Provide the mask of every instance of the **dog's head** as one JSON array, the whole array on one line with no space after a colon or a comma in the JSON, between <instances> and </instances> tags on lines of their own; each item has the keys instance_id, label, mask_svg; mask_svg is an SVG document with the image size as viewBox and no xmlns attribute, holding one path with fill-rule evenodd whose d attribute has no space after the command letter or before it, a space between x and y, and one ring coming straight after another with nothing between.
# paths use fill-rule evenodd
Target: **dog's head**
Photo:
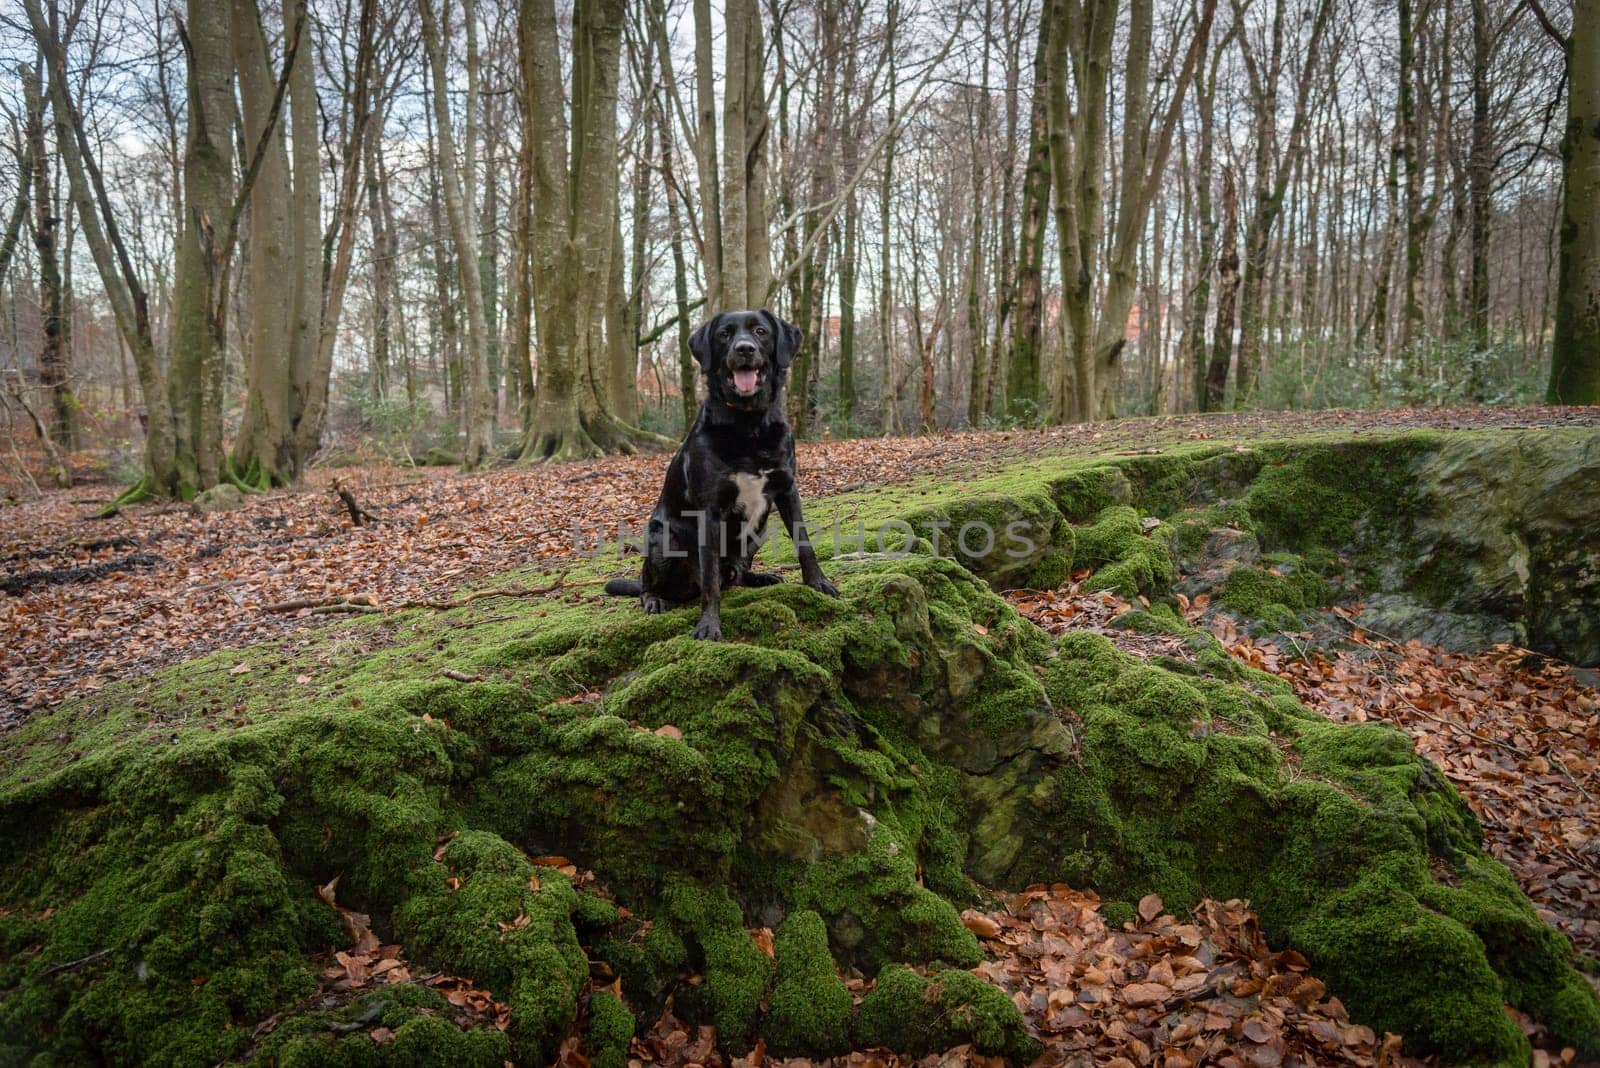
<instances>
[{"instance_id":1,"label":"dog's head","mask_svg":"<svg viewBox=\"0 0 1600 1068\"><path fill-rule=\"evenodd\" d=\"M707 377L708 394L713 402L738 410L753 412L765 411L778 401L791 362L803 337L798 327L763 309L722 312L698 327L689 340L690 351Z\"/></svg>"}]
</instances>

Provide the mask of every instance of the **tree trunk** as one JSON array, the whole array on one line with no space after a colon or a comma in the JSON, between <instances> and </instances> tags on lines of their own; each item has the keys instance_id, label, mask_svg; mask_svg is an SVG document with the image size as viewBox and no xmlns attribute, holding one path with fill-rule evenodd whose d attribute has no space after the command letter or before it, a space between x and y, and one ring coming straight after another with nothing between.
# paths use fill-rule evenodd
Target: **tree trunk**
<instances>
[{"instance_id":1,"label":"tree trunk","mask_svg":"<svg viewBox=\"0 0 1600 1068\"><path fill-rule=\"evenodd\" d=\"M287 484L294 476L290 391L292 359L291 339L299 263L295 254L296 221L292 218L289 162L282 122L272 122L276 84L256 0L234 0L232 27L233 50L238 73L246 145L263 154L249 198L250 237L248 251L249 332L246 359L246 406L234 444L232 460L237 477L254 489Z\"/></svg>"},{"instance_id":2,"label":"tree trunk","mask_svg":"<svg viewBox=\"0 0 1600 1068\"><path fill-rule=\"evenodd\" d=\"M526 83L519 78L520 135L513 214L514 218L513 259L511 278L513 297L511 333L512 356L518 369L518 423L521 440L526 440L533 428L537 398L532 356L533 344L533 281L532 266L533 238L533 129L531 93Z\"/></svg>"},{"instance_id":3,"label":"tree trunk","mask_svg":"<svg viewBox=\"0 0 1600 1068\"><path fill-rule=\"evenodd\" d=\"M847 208L843 224L842 245L838 279L839 301L839 331L838 412L841 431L846 434L854 433L855 405L855 355L856 333L855 304L857 292L856 259L858 255L859 212L852 193L851 203Z\"/></svg>"},{"instance_id":4,"label":"tree trunk","mask_svg":"<svg viewBox=\"0 0 1600 1068\"><path fill-rule=\"evenodd\" d=\"M638 419L638 323L627 279L622 251L620 204L615 216L608 297L605 319L607 358L609 362L607 381L607 401L610 411L619 419L632 423ZM639 234L646 223L636 214L635 232Z\"/></svg>"},{"instance_id":5,"label":"tree trunk","mask_svg":"<svg viewBox=\"0 0 1600 1068\"><path fill-rule=\"evenodd\" d=\"M1206 316L1210 301L1212 263L1216 256L1217 226L1211 193L1214 170L1214 110L1215 74L1195 92L1200 121L1196 171L1192 177L1195 187L1195 212L1198 217L1199 243L1196 264L1196 278L1189 290L1183 320L1181 363L1191 376L1191 401L1196 411L1206 411L1212 408L1207 380L1206 339Z\"/></svg>"},{"instance_id":6,"label":"tree trunk","mask_svg":"<svg viewBox=\"0 0 1600 1068\"><path fill-rule=\"evenodd\" d=\"M197 5L189 20L188 112L183 171L185 206L174 281L175 302L168 375L179 463L184 478L197 488L210 487L222 479L224 466L222 409L230 264L219 261L225 236L219 229L233 210L234 192L232 128L234 114L229 9L222 5Z\"/></svg>"},{"instance_id":7,"label":"tree trunk","mask_svg":"<svg viewBox=\"0 0 1600 1068\"><path fill-rule=\"evenodd\" d=\"M662 439L622 422L607 406L608 363L598 325L603 318L616 242L617 166L616 94L622 24L622 0L578 0L573 16L572 144L569 156L554 0L529 0L520 8L519 37L532 134L533 192L533 270L540 355L540 379L533 423L520 452L525 461L557 461L662 444Z\"/></svg>"},{"instance_id":8,"label":"tree trunk","mask_svg":"<svg viewBox=\"0 0 1600 1068\"><path fill-rule=\"evenodd\" d=\"M310 26L296 27L296 11L303 11L300 5L284 2L285 40L301 39L289 77L292 189L290 214L293 230L292 312L289 327L289 411L292 433L290 444L290 475L297 479L320 444L326 414L332 356L332 331L324 347L323 304L327 279L324 274L321 181L321 145L315 75L315 55ZM354 154L347 166L359 163L359 128L351 148ZM364 98L366 88L359 75L355 93L358 100ZM337 297L342 299L343 278L337 283ZM342 200L338 207L343 214L351 205ZM349 255L347 250L343 266L348 267Z\"/></svg>"},{"instance_id":9,"label":"tree trunk","mask_svg":"<svg viewBox=\"0 0 1600 1068\"><path fill-rule=\"evenodd\" d=\"M966 312L970 362L968 388L967 425L976 427L984 413L984 395L986 390L983 316L982 312L983 234L985 183L988 163L990 34L993 21L993 0L985 0L984 37L978 90L979 104L974 124L971 156L972 170L972 222L967 273Z\"/></svg>"},{"instance_id":10,"label":"tree trunk","mask_svg":"<svg viewBox=\"0 0 1600 1068\"><path fill-rule=\"evenodd\" d=\"M706 280L706 312L712 316L725 308L723 284L723 248L719 153L717 141L712 42L713 38L709 0L693 0L695 30L697 135L696 154L699 181L702 221L702 262Z\"/></svg>"},{"instance_id":11,"label":"tree trunk","mask_svg":"<svg viewBox=\"0 0 1600 1068\"><path fill-rule=\"evenodd\" d=\"M1414 347L1423 317L1421 290L1427 223L1423 203L1420 123L1416 98L1416 42L1422 28L1414 24L1413 0L1397 0L1398 41L1398 109L1401 155L1405 173L1404 200L1406 238L1403 283L1403 310L1400 339L1401 358L1408 363L1415 359Z\"/></svg>"},{"instance_id":12,"label":"tree trunk","mask_svg":"<svg viewBox=\"0 0 1600 1068\"><path fill-rule=\"evenodd\" d=\"M33 185L32 239L38 256L41 339L38 362L41 385L49 392L50 416L41 422L52 443L64 452L77 449L76 401L71 388L68 356L63 345L63 291L56 237L61 220L54 214L44 133L44 101L38 72L25 63L20 68L23 78L26 114L25 128ZM70 472L63 462L52 473L58 487L70 488Z\"/></svg>"},{"instance_id":13,"label":"tree trunk","mask_svg":"<svg viewBox=\"0 0 1600 1068\"><path fill-rule=\"evenodd\" d=\"M493 429L493 411L488 378L487 330L482 283L477 254L475 205L464 194L464 165L458 160L446 93L445 57L441 34L434 13L433 0L421 0L423 35L434 86L432 97L445 206L467 314L467 350L465 354L463 419L465 438L462 467L469 470L482 466L490 457ZM469 20L474 15L469 5L466 13Z\"/></svg>"},{"instance_id":14,"label":"tree trunk","mask_svg":"<svg viewBox=\"0 0 1600 1068\"><path fill-rule=\"evenodd\" d=\"M1492 185L1494 162L1490 105L1489 68L1493 43L1493 29L1486 0L1471 0L1473 47L1471 82L1472 104L1471 139L1467 166L1470 209L1470 255L1468 313L1474 348L1479 353L1485 352L1489 344L1489 244L1492 213Z\"/></svg>"},{"instance_id":15,"label":"tree trunk","mask_svg":"<svg viewBox=\"0 0 1600 1068\"><path fill-rule=\"evenodd\" d=\"M768 123L762 62L764 48L757 0L729 0L725 10L726 42L721 204L722 278L720 310L764 307L772 286L769 224L766 197L766 163Z\"/></svg>"},{"instance_id":16,"label":"tree trunk","mask_svg":"<svg viewBox=\"0 0 1600 1068\"><path fill-rule=\"evenodd\" d=\"M1565 188L1560 231L1560 260L1551 377L1546 399L1553 404L1600 404L1600 0L1575 0L1573 26L1568 43L1569 111L1563 150Z\"/></svg>"},{"instance_id":17,"label":"tree trunk","mask_svg":"<svg viewBox=\"0 0 1600 1068\"><path fill-rule=\"evenodd\" d=\"M1216 411L1223 407L1230 360L1234 345L1234 328L1240 268L1238 249L1238 200L1232 168L1224 167L1224 174L1221 255L1218 262L1218 291L1211 357L1205 380L1205 399L1201 410Z\"/></svg>"},{"instance_id":18,"label":"tree trunk","mask_svg":"<svg viewBox=\"0 0 1600 1068\"><path fill-rule=\"evenodd\" d=\"M396 288L398 237L387 224L385 205L389 200L386 172L380 171L381 135L375 134L366 138L363 148L366 157L365 174L368 219L372 248L372 304L371 396L380 402L387 397L392 362L394 319L399 300ZM375 131L381 131L385 122L380 114L373 123Z\"/></svg>"},{"instance_id":19,"label":"tree trunk","mask_svg":"<svg viewBox=\"0 0 1600 1068\"><path fill-rule=\"evenodd\" d=\"M899 432L898 401L895 377L895 347L891 266L891 199L896 143L894 131L896 116L896 35L899 11L898 0L887 0L885 47L888 57L888 94L886 124L889 132L883 153L883 172L879 192L879 237L880 281L878 314L881 351L880 386L879 391L881 431L886 436Z\"/></svg>"},{"instance_id":20,"label":"tree trunk","mask_svg":"<svg viewBox=\"0 0 1600 1068\"><path fill-rule=\"evenodd\" d=\"M1042 319L1042 275L1046 215L1049 207L1051 170L1047 107L1050 91L1050 66L1047 62L1051 15L1055 5L1044 0L1034 67L1035 86L1031 112L1031 135L1026 174L1023 183L1021 224L1016 275L1016 305L1011 332L1007 377L1007 412L1014 420L1034 422L1044 413L1041 373Z\"/></svg>"}]
</instances>

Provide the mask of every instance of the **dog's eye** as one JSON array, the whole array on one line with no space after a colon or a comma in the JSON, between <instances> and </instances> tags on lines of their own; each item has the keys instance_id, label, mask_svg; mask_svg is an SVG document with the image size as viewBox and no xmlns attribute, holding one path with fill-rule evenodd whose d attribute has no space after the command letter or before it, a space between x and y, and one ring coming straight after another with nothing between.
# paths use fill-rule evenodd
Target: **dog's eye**
<instances>
[{"instance_id":1,"label":"dog's eye","mask_svg":"<svg viewBox=\"0 0 1600 1068\"><path fill-rule=\"evenodd\" d=\"M758 326L754 328L754 334L759 338L765 338L767 334L767 331L764 327Z\"/></svg>"}]
</instances>

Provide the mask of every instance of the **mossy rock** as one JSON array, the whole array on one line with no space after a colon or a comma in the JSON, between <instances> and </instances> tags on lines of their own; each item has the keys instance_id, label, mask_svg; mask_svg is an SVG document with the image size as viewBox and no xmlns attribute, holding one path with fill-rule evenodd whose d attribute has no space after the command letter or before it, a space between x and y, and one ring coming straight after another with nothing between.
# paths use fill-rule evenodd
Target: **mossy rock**
<instances>
[{"instance_id":1,"label":"mossy rock","mask_svg":"<svg viewBox=\"0 0 1600 1068\"><path fill-rule=\"evenodd\" d=\"M1304 560L1289 554L1270 554L1262 559L1265 566L1238 566L1229 571L1220 590L1219 603L1232 612L1249 619L1262 621L1279 630L1297 629L1306 611L1332 602L1334 588Z\"/></svg>"},{"instance_id":2,"label":"mossy rock","mask_svg":"<svg viewBox=\"0 0 1600 1068\"><path fill-rule=\"evenodd\" d=\"M1126 903L1154 890L1176 909L1205 895L1250 898L1275 945L1298 947L1362 1022L1405 1034L1409 1049L1464 1061L1517 1061L1527 1045L1499 1008L1515 1004L1586 1056L1600 1055L1600 1002L1502 866L1483 853L1478 828L1458 795L1397 730L1335 726L1299 706L1282 682L1240 666L1161 603L1184 532L1166 517L1198 508L1250 523L1268 552L1353 547L1353 559L1418 529L1417 494L1395 488L1441 447L1430 438L1383 445L1369 464L1319 444L1207 449L1016 475L1023 512L1050 526L1055 561L1095 567L1098 585L1152 599L1124 624L1185 634L1193 663L1140 664L1090 633L1049 641L957 561L918 556L827 564L844 595L835 601L795 583L726 594L723 645L690 641L693 608L647 617L620 599L491 603L331 627L313 650L289 643L221 653L35 716L0 754L1 943L0 1062L202 1064L267 1054L250 1036L259 1021L284 1012L271 1047L281 1063L338 1063L368 1050L308 1007L319 976L311 956L346 939L337 917L312 891L338 874L340 898L421 964L472 978L513 1008L507 1033L461 1039L460 1058L542 1063L580 1013L591 960L620 975L622 996L590 996L592 1054L611 1058L632 1018L651 1019L667 996L737 1051L760 1040L820 1056L840 1005L803 1007L793 992L806 982L834 992L838 967L882 976L851 1026L856 1037L917 1048L968 1040L1017 1060L1029 1055L1007 999L967 971L982 955L958 914L988 887L1065 879ZM1355 503L1281 504L1311 481L1351 469L1378 487ZM426 1004L399 994L376 1010L408 1044L430 1037ZM557 852L598 873L611 897L573 883L527 858ZM909 994L947 1009L918 1031L893 1008ZM759 926L780 932L776 964L749 933ZM954 519L947 497L918 507Z\"/></svg>"},{"instance_id":3,"label":"mossy rock","mask_svg":"<svg viewBox=\"0 0 1600 1068\"><path fill-rule=\"evenodd\" d=\"M1482 851L1479 825L1454 789L1400 731L1383 725L1336 726L1298 705L1279 681L1255 672L1250 689L1207 675L1184 675L1130 658L1101 636L1081 632L1064 635L1046 676L1052 699L1083 717L1083 768L1062 771L1048 820L1073 829L1071 847L1052 869L1044 856L1037 877L1093 885L1108 898L1132 901L1153 890L1172 908L1190 907L1200 896L1249 898L1273 944L1301 949L1358 1020L1405 1035L1409 1048L1442 1052L1449 1061L1523 1062L1527 1040L1499 1007L1505 1001L1560 1029L1561 1041L1600 1051L1600 1001L1573 968L1571 945L1540 919L1506 870Z\"/></svg>"},{"instance_id":4,"label":"mossy rock","mask_svg":"<svg viewBox=\"0 0 1600 1068\"><path fill-rule=\"evenodd\" d=\"M776 934L775 947L778 974L763 1029L773 1052L779 1055L839 1055L850 1051L849 1037L853 1010L850 992L835 972L835 962L829 950L826 927L819 914L810 910L800 910L790 914Z\"/></svg>"},{"instance_id":5,"label":"mossy rock","mask_svg":"<svg viewBox=\"0 0 1600 1068\"><path fill-rule=\"evenodd\" d=\"M890 966L879 974L875 985L862 1002L856 1023L856 1039L861 1045L888 1047L898 1053L917 1056L969 1042L979 1053L1004 1057L1014 1063L1028 1064L1042 1053L1041 1045L1027 1033L1019 1010L1007 995L971 973L955 969L941 970L926 978L904 967Z\"/></svg>"}]
</instances>

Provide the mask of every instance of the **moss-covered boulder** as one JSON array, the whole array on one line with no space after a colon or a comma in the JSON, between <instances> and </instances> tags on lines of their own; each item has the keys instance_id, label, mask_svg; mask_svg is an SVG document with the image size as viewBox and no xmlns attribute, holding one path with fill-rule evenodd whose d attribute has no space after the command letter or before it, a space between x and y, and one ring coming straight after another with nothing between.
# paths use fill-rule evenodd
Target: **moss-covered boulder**
<instances>
[{"instance_id":1,"label":"moss-covered boulder","mask_svg":"<svg viewBox=\"0 0 1600 1068\"><path fill-rule=\"evenodd\" d=\"M1133 901L1154 889L1170 906L1191 904L1201 896L1249 898L1271 940L1301 949L1356 1017L1374 1027L1403 1033L1414 1048L1442 1051L1452 1061L1482 1059L1518 1063L1527 1053L1521 1030L1498 1008L1508 1002L1559 1028L1563 1041L1600 1050L1600 1000L1572 967L1570 944L1540 919L1505 869L1482 852L1477 822L1454 789L1397 729L1378 724L1336 726L1299 705L1276 678L1238 668L1227 671L1247 686L1183 665L1188 674L1139 662L1096 634L1066 634L1046 677L1052 699L1083 716L1083 766L1059 774L1045 821L1074 829L1070 846L1040 860L1051 876L1097 887L1107 897Z\"/></svg>"},{"instance_id":2,"label":"moss-covered boulder","mask_svg":"<svg viewBox=\"0 0 1600 1068\"><path fill-rule=\"evenodd\" d=\"M982 956L957 911L992 888L1066 879L1128 903L1153 890L1175 909L1206 895L1252 899L1270 939L1303 952L1359 1019L1454 1060L1517 1062L1528 1046L1500 1006L1517 1005L1587 1056L1600 1053L1600 1006L1559 935L1541 923L1503 868L1483 853L1474 819L1450 786L1396 730L1333 726L1299 706L1278 681L1240 668L1198 634L1192 663L1141 664L1086 633L1051 643L957 561L919 556L829 563L844 596L834 601L795 583L726 595L723 644L691 641L692 610L643 617L632 603L581 595L352 623L317 641L224 653L37 715L0 754L0 987L0 1063L404 1063L420 1042L446 1042L454 1060L541 1063L584 1018L596 1060L615 1064L637 1019L652 1019L667 998L736 1053L758 1042L819 1056L836 1050L845 1015L838 970L881 977L847 1027L854 1039L920 1050L960 1041L1021 1061L1033 1051L1009 1002L968 971ZM1160 602L1187 534L1180 512L1228 514L1267 550L1373 544L1417 517L1303 496L1333 460L1285 446L1034 472L1022 497L1057 546L1034 566L1092 565L1105 585L1153 595L1149 627L1183 628ZM340 903L360 910L417 965L469 977L511 1008L507 1032L441 1031L430 992L401 983L332 1009L318 1004L319 954L347 941L337 915L313 891L338 875ZM570 879L529 859L554 853L598 874L600 884ZM1415 442L1367 468L1369 478L1438 451ZM776 961L762 950L753 928L777 930ZM361 1033L376 1020L395 1036L379 1045Z\"/></svg>"},{"instance_id":3,"label":"moss-covered boulder","mask_svg":"<svg viewBox=\"0 0 1600 1068\"><path fill-rule=\"evenodd\" d=\"M889 966L880 973L872 990L862 1002L856 1028L856 1038L862 1045L887 1047L911 1055L921 1055L969 1042L979 1053L1004 1057L1015 1063L1029 1063L1043 1051L1038 1042L1025 1032L1019 1010L1005 994L969 972L943 969L925 977L901 966Z\"/></svg>"}]
</instances>

